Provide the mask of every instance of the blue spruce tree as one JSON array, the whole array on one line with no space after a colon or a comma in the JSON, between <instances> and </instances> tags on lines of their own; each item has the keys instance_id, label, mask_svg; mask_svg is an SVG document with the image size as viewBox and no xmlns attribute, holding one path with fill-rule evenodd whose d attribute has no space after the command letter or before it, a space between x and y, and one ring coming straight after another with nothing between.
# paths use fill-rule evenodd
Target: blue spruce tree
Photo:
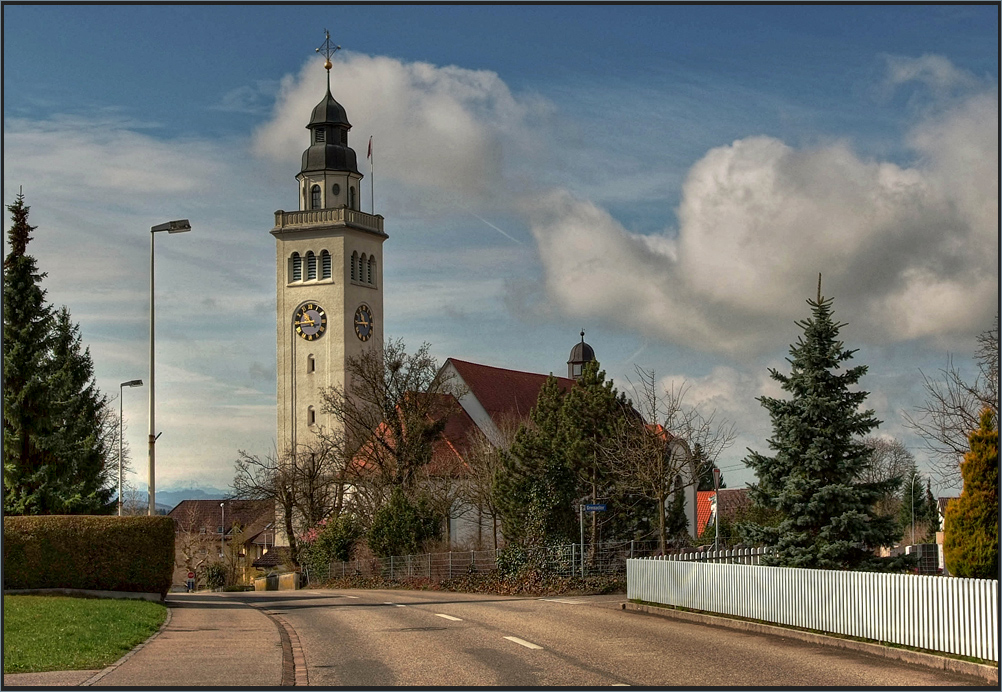
<instances>
[{"instance_id":1,"label":"blue spruce tree","mask_svg":"<svg viewBox=\"0 0 1002 692\"><path fill-rule=\"evenodd\" d=\"M833 320L832 300L821 297L819 277L818 299L808 302L813 312L810 319L797 323L804 332L790 351L791 372L788 376L770 368L770 374L792 397L788 399L758 398L770 414L774 433L767 443L774 453L772 457L751 451L745 462L757 473L758 483L750 487L751 500L761 509L779 512L783 518L777 526L744 525L745 538L774 548L764 563L776 566L829 569L873 569L892 566L874 557L877 547L893 544L898 532L894 517L875 515L875 500L899 486L900 478L872 484L858 481L872 454L861 438L879 425L873 411L861 409L868 393L855 388L868 368L862 366L846 367L856 351L845 349L838 337L841 326Z\"/></svg>"}]
</instances>

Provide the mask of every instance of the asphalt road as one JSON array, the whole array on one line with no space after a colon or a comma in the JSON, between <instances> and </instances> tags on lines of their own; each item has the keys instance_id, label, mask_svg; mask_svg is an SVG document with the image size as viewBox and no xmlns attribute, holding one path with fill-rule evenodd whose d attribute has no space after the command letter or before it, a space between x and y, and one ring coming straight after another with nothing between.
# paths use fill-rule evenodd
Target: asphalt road
<instances>
[{"instance_id":1,"label":"asphalt road","mask_svg":"<svg viewBox=\"0 0 1002 692\"><path fill-rule=\"evenodd\" d=\"M591 596L542 599L415 591L309 590L247 594L243 597L279 615L295 629L304 652L311 686L591 686L905 686L984 685L981 680L873 656L784 638L679 621L621 610L622 596Z\"/></svg>"}]
</instances>

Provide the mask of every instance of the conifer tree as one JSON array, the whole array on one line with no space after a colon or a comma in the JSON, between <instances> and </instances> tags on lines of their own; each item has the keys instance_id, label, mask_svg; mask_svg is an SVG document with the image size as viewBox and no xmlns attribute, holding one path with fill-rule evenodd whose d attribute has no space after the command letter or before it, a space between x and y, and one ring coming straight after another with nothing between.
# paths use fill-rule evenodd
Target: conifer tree
<instances>
[{"instance_id":1,"label":"conifer tree","mask_svg":"<svg viewBox=\"0 0 1002 692\"><path fill-rule=\"evenodd\" d=\"M12 514L99 513L111 511L111 491L107 466L113 421L109 415L107 398L96 389L89 350L81 350L79 331L65 307L55 317L40 283L46 275L38 271L36 260L26 252L34 228L28 224L28 209L21 194L8 209L13 217L9 235L10 251L4 262L3 291L3 456L4 512Z\"/></svg>"},{"instance_id":2,"label":"conifer tree","mask_svg":"<svg viewBox=\"0 0 1002 692\"><path fill-rule=\"evenodd\" d=\"M38 271L36 260L25 251L35 228L28 224L29 207L24 204L23 194L19 193L14 203L8 206L13 221L8 233L10 251L4 261L3 288L3 456L4 512L11 514L50 513L45 494L52 458L51 454L45 447L50 430L48 393L45 374L52 338L52 309L45 300L46 292L40 285L45 274Z\"/></svg>"},{"instance_id":3,"label":"conifer tree","mask_svg":"<svg viewBox=\"0 0 1002 692\"><path fill-rule=\"evenodd\" d=\"M953 576L997 579L999 567L999 457L998 453L999 435L994 423L994 413L987 407L981 415L979 428L969 435L970 449L960 465L964 483L961 496L947 505L944 529L944 556L947 569Z\"/></svg>"},{"instance_id":4,"label":"conifer tree","mask_svg":"<svg viewBox=\"0 0 1002 692\"><path fill-rule=\"evenodd\" d=\"M846 367L856 351L845 349L838 337L841 326L832 319L832 300L821 297L820 277L817 301L808 300L813 317L797 323L804 331L790 352L791 375L784 375L772 368L769 374L791 395L791 399L758 398L770 414L774 435L767 441L775 456L766 456L752 451L745 461L757 473L758 483L750 487L751 499L762 509L780 511L784 518L776 527L745 525L745 537L774 548L763 564L793 567L832 569L874 568L881 564L874 559L875 548L894 543L898 529L894 517L874 515L874 503L890 488L896 488L897 479L868 483L858 480L869 461L870 450L861 438L880 424L871 410L860 410L869 393L855 389L867 366Z\"/></svg>"},{"instance_id":5,"label":"conifer tree","mask_svg":"<svg viewBox=\"0 0 1002 692\"><path fill-rule=\"evenodd\" d=\"M563 452L566 456L568 466L575 474L577 480L576 499L588 496L596 504L600 498L607 499L614 486L608 455L603 451L616 431L617 423L629 406L625 394L618 393L611 380L607 380L597 361L593 360L584 365L581 376L563 399L560 421ZM598 538L598 513L592 511L590 521L590 541L593 550Z\"/></svg>"},{"instance_id":6,"label":"conifer tree","mask_svg":"<svg viewBox=\"0 0 1002 692\"><path fill-rule=\"evenodd\" d=\"M577 520L574 514L575 480L572 470L568 467L562 444L561 420L563 405L563 394L555 378L551 375L543 385L527 422L520 427L508 451L503 454L502 463L494 481L494 493L501 518L502 532L512 542L527 547L538 546L550 541L573 540Z\"/></svg>"},{"instance_id":7,"label":"conifer tree","mask_svg":"<svg viewBox=\"0 0 1002 692\"><path fill-rule=\"evenodd\" d=\"M68 309L64 306L55 316L51 358L48 381L51 425L49 448L55 458L53 483L58 489L58 506L53 508L60 513L109 513L113 507L108 462L110 458L108 422L108 398L99 391L94 380L93 364L88 347L83 349L78 326L71 321Z\"/></svg>"}]
</instances>

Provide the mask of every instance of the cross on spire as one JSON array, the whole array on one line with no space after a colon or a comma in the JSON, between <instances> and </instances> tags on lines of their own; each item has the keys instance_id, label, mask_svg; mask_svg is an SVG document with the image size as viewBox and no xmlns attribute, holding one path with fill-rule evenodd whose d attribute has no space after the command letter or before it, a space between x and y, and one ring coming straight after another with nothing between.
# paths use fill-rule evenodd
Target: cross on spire
<instances>
[{"instance_id":1,"label":"cross on spire","mask_svg":"<svg viewBox=\"0 0 1002 692\"><path fill-rule=\"evenodd\" d=\"M341 49L340 46L331 43L329 31L325 29L325 41L320 47L316 48L316 52L324 54L325 60L324 66L327 72L328 91L330 91L330 71L332 67L332 63L331 58L334 53Z\"/></svg>"}]
</instances>

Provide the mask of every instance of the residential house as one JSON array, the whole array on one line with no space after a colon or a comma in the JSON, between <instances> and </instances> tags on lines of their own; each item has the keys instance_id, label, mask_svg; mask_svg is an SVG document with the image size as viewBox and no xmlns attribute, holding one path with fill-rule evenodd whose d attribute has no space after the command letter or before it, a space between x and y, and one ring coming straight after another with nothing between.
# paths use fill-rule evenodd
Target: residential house
<instances>
[{"instance_id":1,"label":"residential house","mask_svg":"<svg viewBox=\"0 0 1002 692\"><path fill-rule=\"evenodd\" d=\"M189 571L196 573L196 580L202 584L204 569L211 563L222 562L226 565L233 582L246 584L258 573L253 563L274 549L275 541L275 506L273 500L255 500L212 499L206 500L183 500L167 514L174 519L176 528L175 551L176 555L173 581L174 585L184 585Z\"/></svg>"}]
</instances>

